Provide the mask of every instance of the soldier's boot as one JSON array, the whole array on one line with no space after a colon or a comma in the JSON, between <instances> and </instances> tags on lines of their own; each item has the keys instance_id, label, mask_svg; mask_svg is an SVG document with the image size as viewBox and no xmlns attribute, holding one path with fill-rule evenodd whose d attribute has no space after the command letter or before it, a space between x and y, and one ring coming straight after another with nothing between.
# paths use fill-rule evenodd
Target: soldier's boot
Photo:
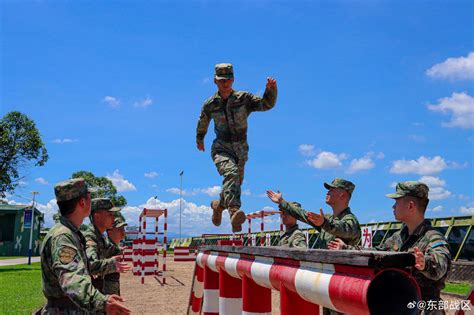
<instances>
[{"instance_id":1,"label":"soldier's boot","mask_svg":"<svg viewBox=\"0 0 474 315\"><path fill-rule=\"evenodd\" d=\"M211 207L213 211L212 220L212 221L215 226L219 226L221 225L222 217L222 213L225 208L221 205L219 200L213 200L211 203Z\"/></svg>"},{"instance_id":2,"label":"soldier's boot","mask_svg":"<svg viewBox=\"0 0 474 315\"><path fill-rule=\"evenodd\" d=\"M242 230L242 225L245 221L246 220L246 216L244 212L240 209L237 207L230 207L228 211L229 211L232 228L232 230L234 233L243 231Z\"/></svg>"}]
</instances>

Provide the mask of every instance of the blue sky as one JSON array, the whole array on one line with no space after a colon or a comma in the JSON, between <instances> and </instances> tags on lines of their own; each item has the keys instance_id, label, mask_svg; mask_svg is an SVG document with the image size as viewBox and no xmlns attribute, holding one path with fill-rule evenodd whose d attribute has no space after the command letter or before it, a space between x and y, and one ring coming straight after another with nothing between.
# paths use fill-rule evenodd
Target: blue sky
<instances>
[{"instance_id":1,"label":"blue sky","mask_svg":"<svg viewBox=\"0 0 474 315\"><path fill-rule=\"evenodd\" d=\"M158 197L157 205L170 208L170 230L177 231L179 172L184 169L183 235L230 232L227 215L221 228L214 228L210 222L209 204L219 190L222 181L211 160L209 150L214 136L211 124L206 140L206 153L198 152L195 145L195 128L203 101L217 90L212 80L214 63L233 62L236 76L234 88L262 95L267 75L277 79L279 94L276 107L268 112L251 114L249 125L249 158L243 190L243 210L250 212L274 206L263 194L269 188L282 191L286 199L300 201L306 209L332 211L324 203L323 182L342 176L357 184L350 206L362 222L393 220L392 201L385 196L397 181L424 179L432 189L429 217L474 214L473 132L474 124L474 90L473 3L469 1L365 1L302 2L234 1L228 3L213 1L163 2L131 1L100 2L86 1L3 1L0 5L1 64L0 73L0 115L15 110L23 112L35 120L49 151L50 159L44 167L24 170L24 183L7 199L13 203L24 203L32 190L37 190L41 209L46 212L48 226L55 208L53 184L68 177L75 171L85 170L111 178L128 201L128 207L123 210L133 225L142 206L154 204L153 195ZM269 221L269 228L277 226L277 218Z\"/></svg>"}]
</instances>

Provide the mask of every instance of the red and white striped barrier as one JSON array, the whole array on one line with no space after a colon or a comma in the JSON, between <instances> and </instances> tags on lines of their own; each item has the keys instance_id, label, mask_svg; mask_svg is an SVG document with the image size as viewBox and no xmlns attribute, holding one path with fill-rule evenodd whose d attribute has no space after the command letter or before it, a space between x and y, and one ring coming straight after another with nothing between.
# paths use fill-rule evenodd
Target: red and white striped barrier
<instances>
[{"instance_id":1,"label":"red and white striped barrier","mask_svg":"<svg viewBox=\"0 0 474 315\"><path fill-rule=\"evenodd\" d=\"M263 210L247 214L248 226L248 241L247 245L250 246L255 246L255 241L252 239L251 225L252 219L259 218L261 219L260 230L260 246L271 246L271 241L267 240L266 235L264 235L265 226L264 222L264 218L268 216L269 216L281 213L278 211L268 211ZM283 225L280 220L280 232L284 231L283 230Z\"/></svg>"},{"instance_id":2,"label":"red and white striped barrier","mask_svg":"<svg viewBox=\"0 0 474 315\"><path fill-rule=\"evenodd\" d=\"M198 249L195 247L175 247L174 250L174 261L176 262L191 261L195 261L197 254L196 250Z\"/></svg>"},{"instance_id":3,"label":"red and white striped barrier","mask_svg":"<svg viewBox=\"0 0 474 315\"><path fill-rule=\"evenodd\" d=\"M166 284L166 261L167 239L167 209L150 209L144 208L139 217L139 238L133 241L133 251L132 255L133 265L133 274L141 276L141 283L144 284L145 276L148 275L155 275L162 279L161 285ZM147 231L147 222L146 218L155 218L154 222L155 228L155 239L146 239ZM163 242L161 247L158 241L158 229L159 217L164 214L163 235ZM163 248L162 265L162 270L159 272L159 251Z\"/></svg>"},{"instance_id":4,"label":"red and white striped barrier","mask_svg":"<svg viewBox=\"0 0 474 315\"><path fill-rule=\"evenodd\" d=\"M388 269L377 272L374 268L288 259L288 254L281 257L269 257L231 252L199 251L196 261L195 277L203 272L203 289L202 314L271 314L271 289L280 291L280 304L281 314L319 314L319 306L350 314L387 314L388 310L395 314L416 314L416 310L411 310L406 307L408 302L420 299L420 292L416 281L407 273L399 269ZM190 300L190 314L197 314L200 298ZM200 296L199 287L195 286L197 290L192 292L191 296ZM391 294L392 290L396 295Z\"/></svg>"},{"instance_id":5,"label":"red and white striped barrier","mask_svg":"<svg viewBox=\"0 0 474 315\"><path fill-rule=\"evenodd\" d=\"M122 255L122 260L126 262L132 262L133 260L133 247L131 246L127 246L123 248Z\"/></svg>"}]
</instances>

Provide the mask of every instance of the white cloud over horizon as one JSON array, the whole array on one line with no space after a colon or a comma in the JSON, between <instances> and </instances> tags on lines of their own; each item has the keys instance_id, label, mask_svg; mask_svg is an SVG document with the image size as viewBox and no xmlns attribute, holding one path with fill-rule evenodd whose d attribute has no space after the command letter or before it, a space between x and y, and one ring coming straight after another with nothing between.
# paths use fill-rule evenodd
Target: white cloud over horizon
<instances>
[{"instance_id":1,"label":"white cloud over horizon","mask_svg":"<svg viewBox=\"0 0 474 315\"><path fill-rule=\"evenodd\" d=\"M134 102L133 106L139 108L147 108L153 104L153 99L152 101L151 97L147 96L145 99L138 101Z\"/></svg>"},{"instance_id":2,"label":"white cloud over horizon","mask_svg":"<svg viewBox=\"0 0 474 315\"><path fill-rule=\"evenodd\" d=\"M341 167L342 165L342 161L348 158L347 154L343 153L339 154L327 151L321 151L314 159L310 160L307 160L306 163L307 164L312 167L318 169L327 169Z\"/></svg>"},{"instance_id":3,"label":"white cloud over horizon","mask_svg":"<svg viewBox=\"0 0 474 315\"><path fill-rule=\"evenodd\" d=\"M155 172L157 171L152 171L150 172L144 173L144 176L148 178L154 178L159 176L159 173Z\"/></svg>"}]
</instances>

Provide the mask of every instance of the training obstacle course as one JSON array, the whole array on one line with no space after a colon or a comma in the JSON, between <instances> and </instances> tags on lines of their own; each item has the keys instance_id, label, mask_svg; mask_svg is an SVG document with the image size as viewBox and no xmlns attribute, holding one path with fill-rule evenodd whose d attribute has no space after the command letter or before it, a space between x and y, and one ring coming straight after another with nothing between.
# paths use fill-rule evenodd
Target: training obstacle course
<instances>
[{"instance_id":1,"label":"training obstacle course","mask_svg":"<svg viewBox=\"0 0 474 315\"><path fill-rule=\"evenodd\" d=\"M247 246L256 246L256 237L252 233L251 224L253 219L259 218L261 219L260 230L260 246L271 246L271 239L270 234L265 235L265 230L264 217L270 216L281 213L278 211L268 211L263 210L251 213L246 216L248 223L248 239ZM283 231L283 225L280 219L280 235Z\"/></svg>"},{"instance_id":2,"label":"training obstacle course","mask_svg":"<svg viewBox=\"0 0 474 315\"><path fill-rule=\"evenodd\" d=\"M166 285L166 266L167 234L167 209L150 209L144 208L139 217L139 227L138 238L133 241L132 259L133 263L133 274L137 276L141 276L141 283L144 284L145 276L153 274L162 285ZM147 218L154 218L154 225L155 229L154 233L147 233ZM164 217L163 228L163 232L160 234L158 228L159 218L162 214ZM159 270L159 255L161 249L162 251L162 271ZM153 239L146 239L146 234L152 234L156 237ZM163 240L161 244L159 242L158 235L163 234Z\"/></svg>"},{"instance_id":3,"label":"training obstacle course","mask_svg":"<svg viewBox=\"0 0 474 315\"><path fill-rule=\"evenodd\" d=\"M348 314L416 314L417 310L407 308L407 303L421 300L420 290L414 278L403 269L413 266L415 262L413 254L406 253L359 251L300 250L277 247L211 246L200 248L196 261L193 284L188 307L188 314L231 314L271 314L271 290L280 290L280 306L281 314L319 314L319 305ZM398 292L393 295L386 292Z\"/></svg>"}]
</instances>

